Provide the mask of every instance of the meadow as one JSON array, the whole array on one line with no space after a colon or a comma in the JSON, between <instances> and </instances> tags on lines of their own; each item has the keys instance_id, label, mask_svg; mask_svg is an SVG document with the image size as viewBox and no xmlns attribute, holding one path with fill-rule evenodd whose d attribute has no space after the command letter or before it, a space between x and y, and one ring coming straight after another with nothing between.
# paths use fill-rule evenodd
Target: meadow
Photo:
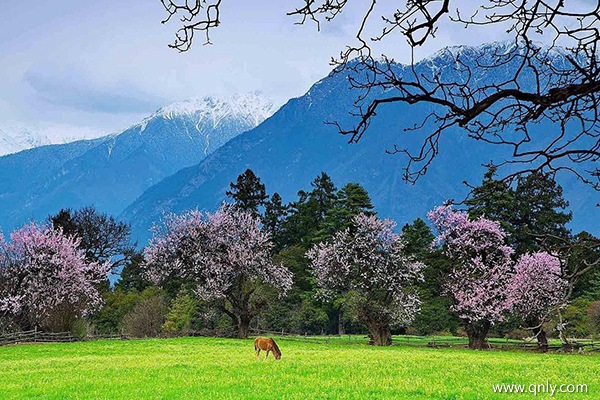
<instances>
[{"instance_id":1,"label":"meadow","mask_svg":"<svg viewBox=\"0 0 600 400\"><path fill-rule=\"evenodd\" d=\"M118 340L20 345L0 347L0 399L186 399L190 398L223 399L461 399L532 398L533 394L518 394L494 393L492 384L559 384L588 384L588 393L556 394L556 398L598 398L600 391L600 354L543 354L521 351L474 351L458 348L439 349L409 346L376 347L342 341L318 342L277 339L283 354L282 360L256 361L252 340L209 338L190 338L160 339L122 341ZM538 398L550 398L548 394L538 394Z\"/></svg>"}]
</instances>

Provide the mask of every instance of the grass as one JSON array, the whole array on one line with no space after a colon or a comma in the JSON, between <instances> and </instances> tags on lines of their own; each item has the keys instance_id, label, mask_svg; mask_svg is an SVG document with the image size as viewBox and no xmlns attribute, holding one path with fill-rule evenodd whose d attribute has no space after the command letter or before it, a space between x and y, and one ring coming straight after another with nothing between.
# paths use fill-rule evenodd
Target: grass
<instances>
[{"instance_id":1,"label":"grass","mask_svg":"<svg viewBox=\"0 0 600 400\"><path fill-rule=\"evenodd\" d=\"M452 399L531 398L530 394L494 394L492 384L544 384L548 381L552 384L571 383L588 385L588 394L556 394L556 398L600 398L600 355L556 354L541 354L513 351L474 351L453 348L437 349L403 346L379 348L333 341L326 343L278 340L284 356L281 360L256 361L251 340L207 338L165 339L121 341L100 341L58 344L43 344L0 347L0 399L188 399L195 398L218 399Z\"/></svg>"}]
</instances>

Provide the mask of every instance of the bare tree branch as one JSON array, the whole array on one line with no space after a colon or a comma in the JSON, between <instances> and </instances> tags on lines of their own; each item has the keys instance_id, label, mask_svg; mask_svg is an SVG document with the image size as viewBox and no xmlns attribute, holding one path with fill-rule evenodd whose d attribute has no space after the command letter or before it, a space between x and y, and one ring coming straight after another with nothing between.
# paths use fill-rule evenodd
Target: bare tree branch
<instances>
[{"instance_id":1,"label":"bare tree branch","mask_svg":"<svg viewBox=\"0 0 600 400\"><path fill-rule=\"evenodd\" d=\"M382 2L368 0L356 30L356 44L349 45L332 62L337 73L347 73L351 87L361 90L352 113L357 121L348 127L333 123L353 144L362 138L380 109L396 102L433 109L419 122L405 128L405 133L422 136L421 148L411 149L396 145L390 152L404 155L407 160L404 177L409 182L414 182L425 173L440 151L440 139L449 132L459 130L472 140L508 147L512 154L504 160L494 160L497 166L518 165L505 178L510 179L523 173L568 171L595 188L600 189L600 125L598 113L600 82L597 50L600 39L600 2L575 2L571 0L481 0L468 3L448 0L403 0L394 12L380 11ZM469 55L467 51L447 51L447 64L437 69L415 60L414 50L434 38L443 20L476 30L483 26L492 26L507 33L513 39L502 46L485 48L486 54ZM202 31L206 34L206 43L210 43L209 31L220 24L220 0L161 0L168 14L165 23L177 14L183 26L177 33L175 43L169 46L187 52L192 44L195 32ZM315 22L319 29L321 20L332 21L347 7L349 0L296 0L301 4L287 14L299 18L297 23ZM371 53L372 44L396 34L405 39L412 52L412 63L405 69L387 56L374 58ZM367 28L379 27L379 36L367 37ZM543 38L546 45L536 45L535 41Z\"/></svg>"}]
</instances>

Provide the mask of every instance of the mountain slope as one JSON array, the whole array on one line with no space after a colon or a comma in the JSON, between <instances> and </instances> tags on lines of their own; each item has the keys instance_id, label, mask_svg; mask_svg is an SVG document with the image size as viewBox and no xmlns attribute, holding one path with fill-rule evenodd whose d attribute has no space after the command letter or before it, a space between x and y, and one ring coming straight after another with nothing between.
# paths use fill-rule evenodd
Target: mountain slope
<instances>
[{"instance_id":1,"label":"mountain slope","mask_svg":"<svg viewBox=\"0 0 600 400\"><path fill-rule=\"evenodd\" d=\"M0 156L16 153L20 151L46 145L51 144L51 140L47 137L43 135L35 133L25 128L8 128L4 127L0 129Z\"/></svg>"},{"instance_id":2,"label":"mountain slope","mask_svg":"<svg viewBox=\"0 0 600 400\"><path fill-rule=\"evenodd\" d=\"M403 128L418 122L432 110L426 106L410 106L395 103L381 109L361 142L352 145L331 126L322 122L335 120L346 126L352 122L348 113L357 94L349 87L346 77L339 75L327 77L313 86L308 93L300 98L291 100L274 115L256 128L233 139L197 165L178 172L149 189L124 212L122 217L133 224L135 234L143 241L149 237L149 227L166 212L196 208L212 210L222 202L229 183L247 168L251 168L262 178L270 192L279 192L286 201L294 200L297 189L308 188L310 181L322 171L328 172L339 186L351 181L363 184L372 196L374 205L382 216L394 218L401 224L412 221L416 217L424 218L427 211L450 197L461 201L469 191L462 181L479 184L485 169L481 164L505 158L509 149L487 145L467 139L462 131L454 130L447 131L439 143L440 153L425 175L413 186L401 181L406 159L385 153L395 144L414 149L421 145L423 132L402 132ZM571 201L576 219L572 227L598 233L598 211L591 202L600 198L597 193L568 176L560 176L567 198ZM451 61L453 52L461 51L473 60L489 53L489 46L502 46L497 44L474 48L451 49L443 51L420 63L418 73L431 74L438 70L443 74L454 74ZM398 65L398 75L411 73L409 69ZM503 77L490 77L481 72L481 81ZM547 126L539 126L539 134L543 133Z\"/></svg>"},{"instance_id":3,"label":"mountain slope","mask_svg":"<svg viewBox=\"0 0 600 400\"><path fill-rule=\"evenodd\" d=\"M33 219L41 219L63 207L79 207L93 204L101 211L118 214L147 188L183 168L196 164L237 134L254 127L272 113L272 104L255 93L220 99L210 97L178 103L163 108L139 124L132 127L120 134L89 141L82 141L60 146L47 146L0 158L0 224L6 231Z\"/></svg>"}]
</instances>

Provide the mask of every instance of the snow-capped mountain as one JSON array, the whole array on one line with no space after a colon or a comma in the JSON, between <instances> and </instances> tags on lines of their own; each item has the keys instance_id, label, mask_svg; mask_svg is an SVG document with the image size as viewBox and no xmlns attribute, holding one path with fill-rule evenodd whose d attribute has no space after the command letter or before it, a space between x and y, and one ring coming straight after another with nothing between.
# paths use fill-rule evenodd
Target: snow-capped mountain
<instances>
[{"instance_id":1,"label":"snow-capped mountain","mask_svg":"<svg viewBox=\"0 0 600 400\"><path fill-rule=\"evenodd\" d=\"M104 135L96 131L75 129L72 127L52 126L41 129L31 127L19 126L2 126L0 129L0 156L16 153L21 151L52 144L64 144L80 140L84 140L95 139Z\"/></svg>"},{"instance_id":2,"label":"snow-capped mountain","mask_svg":"<svg viewBox=\"0 0 600 400\"><path fill-rule=\"evenodd\" d=\"M45 146L0 157L0 223L5 231L11 229L32 219L40 220L64 207L80 207L86 205L94 205L101 211L118 214L146 189L166 177L182 169L196 164L236 135L255 127L274 112L272 103L256 93L238 95L225 98L209 97L181 102L164 107L141 122L120 133L93 140L85 140L62 145Z\"/></svg>"},{"instance_id":3,"label":"snow-capped mountain","mask_svg":"<svg viewBox=\"0 0 600 400\"><path fill-rule=\"evenodd\" d=\"M148 119L151 119L159 116L164 118L171 119L186 115L193 115L200 120L205 121L211 121L215 127L226 118L230 116L240 119L246 119L247 123L257 125L272 115L275 111L271 100L264 97L258 91L245 94L237 94L227 97L207 97L187 100L171 104L160 109Z\"/></svg>"},{"instance_id":4,"label":"snow-capped mountain","mask_svg":"<svg viewBox=\"0 0 600 400\"><path fill-rule=\"evenodd\" d=\"M0 127L0 156L17 152L52 143L50 139L45 135L33 131L23 127Z\"/></svg>"}]
</instances>

